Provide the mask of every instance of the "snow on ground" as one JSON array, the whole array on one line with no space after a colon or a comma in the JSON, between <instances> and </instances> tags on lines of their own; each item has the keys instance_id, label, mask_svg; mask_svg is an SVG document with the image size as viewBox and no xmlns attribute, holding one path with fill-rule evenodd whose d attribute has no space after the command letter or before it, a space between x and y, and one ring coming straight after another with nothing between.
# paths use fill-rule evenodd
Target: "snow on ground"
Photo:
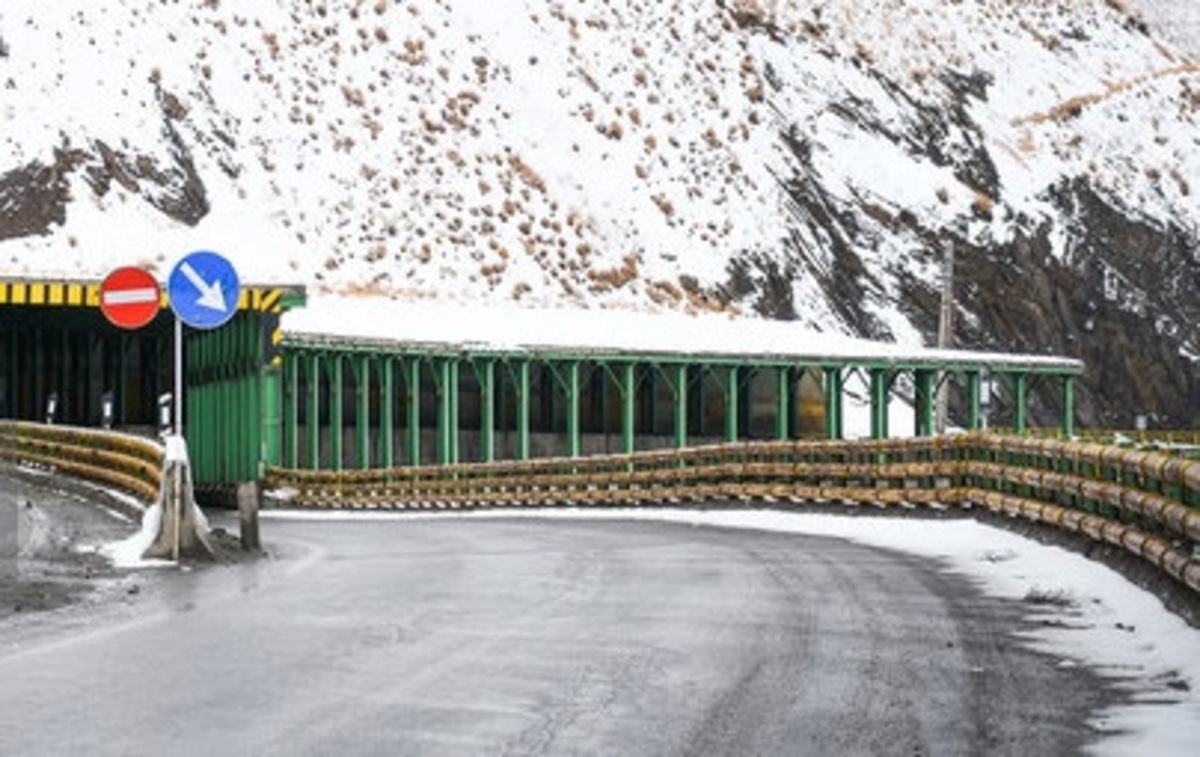
<instances>
[{"instance_id":1,"label":"snow on ground","mask_svg":"<svg viewBox=\"0 0 1200 757\"><path fill-rule=\"evenodd\" d=\"M1153 30L1193 56L1200 59L1200 0L1130 0L1130 4L1136 9Z\"/></svg>"},{"instance_id":2,"label":"snow on ground","mask_svg":"<svg viewBox=\"0 0 1200 757\"><path fill-rule=\"evenodd\" d=\"M1051 621L1028 635L1028 641L1039 650L1062 659L1061 665L1083 664L1118 680L1122 688L1133 693L1133 703L1103 712L1095 726L1110 735L1092 751L1101 755L1145 754L1160 757L1194 755L1200 742L1200 633L1167 610L1159 600L1108 567L1063 548L1046 545L972 520L937 521L869 516L849 517L833 515L746 510L712 511L648 508L603 510L553 509L463 512L455 514L267 510L261 514L266 519L327 520L400 520L430 518L590 518L667 521L703 526L752 529L835 537L939 560L951 571L966 576L992 597L1029 602L1032 619Z\"/></svg>"},{"instance_id":3,"label":"snow on ground","mask_svg":"<svg viewBox=\"0 0 1200 757\"><path fill-rule=\"evenodd\" d=\"M143 555L158 536L163 514L161 504L155 504L144 511L140 530L125 539L100 546L98 552L109 559L116 568L134 568L175 566L173 561L153 559L144 559Z\"/></svg>"}]
</instances>

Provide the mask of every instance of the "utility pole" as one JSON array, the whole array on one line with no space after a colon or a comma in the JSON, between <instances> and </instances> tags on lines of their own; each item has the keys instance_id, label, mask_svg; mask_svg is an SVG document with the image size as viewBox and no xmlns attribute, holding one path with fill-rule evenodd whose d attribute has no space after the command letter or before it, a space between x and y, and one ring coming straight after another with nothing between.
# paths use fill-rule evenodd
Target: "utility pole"
<instances>
[{"instance_id":1,"label":"utility pole","mask_svg":"<svg viewBox=\"0 0 1200 757\"><path fill-rule=\"evenodd\" d=\"M954 272L954 236L947 235L944 242L940 306L938 326L937 349L949 349L953 347L953 322L954 300L953 286ZM937 379L935 421L935 427L938 434L945 434L948 416L948 384L944 372L939 372Z\"/></svg>"}]
</instances>

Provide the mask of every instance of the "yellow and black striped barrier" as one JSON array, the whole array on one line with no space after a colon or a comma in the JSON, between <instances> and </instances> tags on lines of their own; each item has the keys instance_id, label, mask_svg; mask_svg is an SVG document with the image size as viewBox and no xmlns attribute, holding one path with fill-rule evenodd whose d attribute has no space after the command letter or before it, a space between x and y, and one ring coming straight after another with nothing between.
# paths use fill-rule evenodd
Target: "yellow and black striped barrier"
<instances>
[{"instance_id":1,"label":"yellow and black striped barrier","mask_svg":"<svg viewBox=\"0 0 1200 757\"><path fill-rule=\"evenodd\" d=\"M100 281L67 281L0 279L0 306L45 307L85 307L98 308L100 304ZM275 314L281 314L284 308L284 288L250 286L241 288L237 309ZM169 304L165 289L160 294L160 308L168 308Z\"/></svg>"},{"instance_id":2,"label":"yellow and black striped barrier","mask_svg":"<svg viewBox=\"0 0 1200 757\"><path fill-rule=\"evenodd\" d=\"M24 281L8 281L0 280L0 306L41 306L100 307L100 283Z\"/></svg>"}]
</instances>

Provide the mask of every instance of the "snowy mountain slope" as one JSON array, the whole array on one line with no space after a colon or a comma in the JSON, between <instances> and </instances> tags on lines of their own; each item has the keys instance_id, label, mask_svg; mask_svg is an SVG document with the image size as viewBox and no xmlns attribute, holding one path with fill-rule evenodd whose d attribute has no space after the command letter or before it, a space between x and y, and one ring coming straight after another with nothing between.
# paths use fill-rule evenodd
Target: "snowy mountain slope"
<instances>
[{"instance_id":1,"label":"snowy mountain slope","mask_svg":"<svg viewBox=\"0 0 1200 757\"><path fill-rule=\"evenodd\" d=\"M973 346L1056 352L1102 361L1081 397L1089 420L1128 423L1131 410L1156 413L1169 423L1200 422L1187 398L1198 386L1197 231L1200 225L1197 58L1153 33L1118 0L1027 2L682 0L611 3L534 0L509 3L457 0L286 2L8 2L0 10L0 262L5 272L100 276L115 262L142 261L163 271L182 253L201 246L222 250L248 278L301 280L319 291L672 309L725 308L796 319L803 325L920 345L931 339L937 266L947 243L958 249L959 342ZM1155 365L1161 391L1133 380ZM1114 346L1134 353L1113 363Z\"/></svg>"},{"instance_id":2,"label":"snowy mountain slope","mask_svg":"<svg viewBox=\"0 0 1200 757\"><path fill-rule=\"evenodd\" d=\"M1137 14L1158 34L1193 56L1200 56L1200 3L1195 0L1130 0L1127 4Z\"/></svg>"}]
</instances>

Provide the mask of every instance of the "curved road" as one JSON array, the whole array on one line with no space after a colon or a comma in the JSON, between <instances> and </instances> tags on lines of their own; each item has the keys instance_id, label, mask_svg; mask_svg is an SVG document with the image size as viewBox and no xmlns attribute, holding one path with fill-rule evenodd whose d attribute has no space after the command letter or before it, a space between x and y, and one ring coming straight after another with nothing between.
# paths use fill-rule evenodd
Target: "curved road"
<instances>
[{"instance_id":1,"label":"curved road","mask_svg":"<svg viewBox=\"0 0 1200 757\"><path fill-rule=\"evenodd\" d=\"M101 616L85 631L77 624L35 642L0 648L0 754L774 755L815 754L1061 754L1076 751L1093 736L1084 720L1109 700L1093 675L1025 650L1015 639L1021 608L986 598L929 562L826 538L622 521L472 518L358 522L264 521L271 560L192 571L162 570L149 578L136 615Z\"/></svg>"}]
</instances>

